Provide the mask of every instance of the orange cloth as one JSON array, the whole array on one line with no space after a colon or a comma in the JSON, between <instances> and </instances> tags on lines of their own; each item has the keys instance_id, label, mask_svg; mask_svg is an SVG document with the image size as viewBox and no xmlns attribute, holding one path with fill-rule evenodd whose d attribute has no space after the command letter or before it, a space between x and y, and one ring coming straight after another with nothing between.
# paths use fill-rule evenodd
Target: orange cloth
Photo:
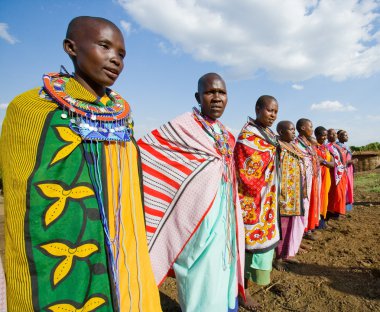
<instances>
[{"instance_id":1,"label":"orange cloth","mask_svg":"<svg viewBox=\"0 0 380 312\"><path fill-rule=\"evenodd\" d=\"M330 170L328 167L322 165L321 168L321 178L320 199L320 214L324 219L326 218L328 202L328 196L331 185L331 181ZM318 145L316 150L318 155L326 161L329 162L332 160L331 154L329 152L326 146L322 144L323 145Z\"/></svg>"}]
</instances>

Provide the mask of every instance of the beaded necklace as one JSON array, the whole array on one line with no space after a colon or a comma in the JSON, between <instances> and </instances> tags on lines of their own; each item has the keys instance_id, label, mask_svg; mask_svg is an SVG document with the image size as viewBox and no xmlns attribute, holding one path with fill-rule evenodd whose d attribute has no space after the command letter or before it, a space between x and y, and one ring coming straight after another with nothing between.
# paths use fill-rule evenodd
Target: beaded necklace
<instances>
[{"instance_id":1,"label":"beaded necklace","mask_svg":"<svg viewBox=\"0 0 380 312\"><path fill-rule=\"evenodd\" d=\"M72 97L66 93L66 84L72 77L66 74L51 73L43 75L44 89L63 109L77 114L77 115L95 120L106 121L113 121L122 119L127 117L130 111L128 103L117 93L107 88L106 93L110 100L106 105L98 100L93 103L91 103L78 99Z\"/></svg>"},{"instance_id":2,"label":"beaded necklace","mask_svg":"<svg viewBox=\"0 0 380 312\"><path fill-rule=\"evenodd\" d=\"M66 85L72 77L67 73L51 73L43 76L44 85L40 92L40 97L53 101L62 109L61 118L65 119L69 118L69 127L82 138L85 158L89 168L89 173L99 206L100 217L105 235L105 242L110 261L110 269L115 286L117 299L120 304L120 285L119 266L123 264L129 275L129 265L119 258L121 248L123 248L124 254L128 255L125 246L125 235L121 236L121 233L125 233L122 215L125 212L121 209L123 184L122 175L125 165L128 160L131 167L131 158L126 156L125 148L129 148L128 155L132 154L131 145L125 143L131 141L133 134L133 123L129 105L119 94L107 88L105 96L99 97L94 102L89 102L74 98L66 92ZM116 142L116 156L117 162L115 168L113 162L109 162L112 187L114 205L108 209L113 209L115 233L112 238L105 202L102 177L102 148L107 148L110 155L114 152L110 143L106 145L102 142ZM138 282L141 294L140 271L139 266L137 266ZM131 189L131 195L133 215L135 219L133 191ZM133 187L132 179L132 170L129 170L130 187ZM115 175L119 180L119 187L114 187ZM138 304L141 312L141 297ZM134 219L133 225L137 224Z\"/></svg>"},{"instance_id":3,"label":"beaded necklace","mask_svg":"<svg viewBox=\"0 0 380 312\"><path fill-rule=\"evenodd\" d=\"M222 156L228 160L231 158L233 151L228 142L229 136L228 132L222 123L217 120L213 120L207 116L202 114L196 107L193 107L193 116L195 120L199 121L208 133L214 138L215 142L214 146L219 152ZM221 134L217 133L213 127L212 123L217 123L222 132Z\"/></svg>"},{"instance_id":4,"label":"beaded necklace","mask_svg":"<svg viewBox=\"0 0 380 312\"><path fill-rule=\"evenodd\" d=\"M133 133L133 122L129 105L117 92L107 89L104 97L100 98L93 102L89 102L74 98L66 92L66 85L72 77L68 74L56 73L50 73L43 76L44 86L40 92L40 96L54 101L61 107L63 111L60 118L65 119L70 117L70 128L76 133L81 136L83 140L90 141L130 141Z\"/></svg>"},{"instance_id":5,"label":"beaded necklace","mask_svg":"<svg viewBox=\"0 0 380 312\"><path fill-rule=\"evenodd\" d=\"M217 120L214 121L207 116L203 114L195 107L193 107L193 116L196 121L200 122L206 131L213 137L215 141L214 146L219 152L222 156L224 167L223 177L225 182L232 181L232 169L230 160L232 160L233 151L228 142L229 136L228 132L222 123ZM227 263L230 264L235 255L234 254L233 248L231 240L231 214L234 210L233 204L232 206L231 203L233 196L231 192L231 188L227 183L226 197L227 195L226 220L225 227L226 235L225 248L223 252L223 270L227 270ZM217 133L214 129L213 124L217 123L222 133Z\"/></svg>"}]
</instances>

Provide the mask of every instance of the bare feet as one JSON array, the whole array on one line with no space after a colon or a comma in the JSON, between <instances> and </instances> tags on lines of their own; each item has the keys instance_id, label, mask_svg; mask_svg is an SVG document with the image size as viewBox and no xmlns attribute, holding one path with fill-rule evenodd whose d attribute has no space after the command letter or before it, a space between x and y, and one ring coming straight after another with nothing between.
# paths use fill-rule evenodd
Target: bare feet
<instances>
[{"instance_id":1,"label":"bare feet","mask_svg":"<svg viewBox=\"0 0 380 312\"><path fill-rule=\"evenodd\" d=\"M292 264L299 264L300 262L300 261L292 257L293 258L287 258L283 259L283 263L284 262Z\"/></svg>"},{"instance_id":2,"label":"bare feet","mask_svg":"<svg viewBox=\"0 0 380 312\"><path fill-rule=\"evenodd\" d=\"M315 235L311 233L307 233L304 235L304 239L310 240L312 241L316 241L317 239Z\"/></svg>"},{"instance_id":3,"label":"bare feet","mask_svg":"<svg viewBox=\"0 0 380 312\"><path fill-rule=\"evenodd\" d=\"M246 310L251 311L260 311L261 307L261 305L256 301L253 298L249 292L247 288L245 293L246 295L246 301L244 301L239 295L239 305L245 308Z\"/></svg>"},{"instance_id":4,"label":"bare feet","mask_svg":"<svg viewBox=\"0 0 380 312\"><path fill-rule=\"evenodd\" d=\"M300 254L304 254L313 249L312 248L312 247L307 245L304 243L303 242L299 248L298 253Z\"/></svg>"},{"instance_id":5,"label":"bare feet","mask_svg":"<svg viewBox=\"0 0 380 312\"><path fill-rule=\"evenodd\" d=\"M273 263L273 267L277 270L281 272L286 272L287 270L286 264L284 263L283 259L275 259Z\"/></svg>"},{"instance_id":6,"label":"bare feet","mask_svg":"<svg viewBox=\"0 0 380 312\"><path fill-rule=\"evenodd\" d=\"M304 243L301 243L300 248L305 250L308 251L312 250L312 247Z\"/></svg>"},{"instance_id":7,"label":"bare feet","mask_svg":"<svg viewBox=\"0 0 380 312\"><path fill-rule=\"evenodd\" d=\"M307 250L303 249L300 247L298 251L298 254L304 254L308 252Z\"/></svg>"}]
</instances>

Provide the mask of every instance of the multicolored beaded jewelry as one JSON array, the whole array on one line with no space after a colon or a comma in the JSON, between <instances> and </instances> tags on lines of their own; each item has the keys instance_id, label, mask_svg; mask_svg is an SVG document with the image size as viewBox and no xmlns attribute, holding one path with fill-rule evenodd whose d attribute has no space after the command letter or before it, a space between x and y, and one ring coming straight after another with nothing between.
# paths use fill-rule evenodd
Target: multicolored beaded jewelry
<instances>
[{"instance_id":1,"label":"multicolored beaded jewelry","mask_svg":"<svg viewBox=\"0 0 380 312\"><path fill-rule=\"evenodd\" d=\"M215 121L204 115L195 107L193 107L193 115L196 120L200 122L207 132L214 138L215 142L214 146L220 153L224 157L228 159L232 157L233 151L228 142L229 136L228 132L225 128L223 124L216 120ZM212 123L217 123L222 132L221 134L215 132L214 127L213 129Z\"/></svg>"},{"instance_id":2,"label":"multicolored beaded jewelry","mask_svg":"<svg viewBox=\"0 0 380 312\"><path fill-rule=\"evenodd\" d=\"M43 76L44 87L40 90L40 96L52 100L62 107L63 111L61 115L62 119L70 118L70 128L76 133L81 136L83 140L102 141L130 141L133 131L133 122L131 117L129 104L118 94L110 89L106 89L106 95L110 100L105 105L103 101L98 100L92 103L77 99L72 97L66 93L66 83L72 78L69 74L54 73L50 73Z\"/></svg>"}]
</instances>

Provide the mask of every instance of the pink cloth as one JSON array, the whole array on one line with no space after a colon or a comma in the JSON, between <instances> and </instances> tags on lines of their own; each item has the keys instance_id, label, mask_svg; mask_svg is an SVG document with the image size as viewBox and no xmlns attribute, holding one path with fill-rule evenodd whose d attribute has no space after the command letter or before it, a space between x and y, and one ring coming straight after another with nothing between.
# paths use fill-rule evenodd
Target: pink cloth
<instances>
[{"instance_id":1,"label":"pink cloth","mask_svg":"<svg viewBox=\"0 0 380 312\"><path fill-rule=\"evenodd\" d=\"M293 257L298 253L302 240L305 228L304 224L304 220L302 216L294 216L292 222L291 237L289 243L288 257Z\"/></svg>"},{"instance_id":2,"label":"pink cloth","mask_svg":"<svg viewBox=\"0 0 380 312\"><path fill-rule=\"evenodd\" d=\"M354 202L354 169L352 164L351 164L347 166L347 189L346 204L353 204ZM350 160L352 160L352 156L351 153L347 153L347 161Z\"/></svg>"},{"instance_id":3,"label":"pink cloth","mask_svg":"<svg viewBox=\"0 0 380 312\"><path fill-rule=\"evenodd\" d=\"M144 181L144 192L145 212L148 244L153 270L157 284L162 284L173 264L208 212L212 205L222 178L224 170L224 164L221 156L214 147L212 142L200 124L196 122L191 113L186 113L146 135L138 141L141 153ZM239 288L243 290L244 258L244 229L241 210L237 195L236 182L235 187L235 210L238 252L238 273ZM234 176L233 182L237 181ZM231 168L233 173L235 168Z\"/></svg>"},{"instance_id":4,"label":"pink cloth","mask_svg":"<svg viewBox=\"0 0 380 312\"><path fill-rule=\"evenodd\" d=\"M290 241L291 237L292 221L293 217L281 217L281 228L282 238L279 242L276 248L276 258L280 258L283 259L288 258L289 254Z\"/></svg>"},{"instance_id":5,"label":"pink cloth","mask_svg":"<svg viewBox=\"0 0 380 312\"><path fill-rule=\"evenodd\" d=\"M304 226L304 221L302 216L293 216L291 217L281 217L282 239L277 247L276 252L276 257L279 258L284 259L288 258L293 257L297 254L302 241L303 236L305 227Z\"/></svg>"},{"instance_id":6,"label":"pink cloth","mask_svg":"<svg viewBox=\"0 0 380 312\"><path fill-rule=\"evenodd\" d=\"M5 277L3 269L1 257L0 258L0 312L5 312L7 311L6 300L6 288Z\"/></svg>"}]
</instances>

